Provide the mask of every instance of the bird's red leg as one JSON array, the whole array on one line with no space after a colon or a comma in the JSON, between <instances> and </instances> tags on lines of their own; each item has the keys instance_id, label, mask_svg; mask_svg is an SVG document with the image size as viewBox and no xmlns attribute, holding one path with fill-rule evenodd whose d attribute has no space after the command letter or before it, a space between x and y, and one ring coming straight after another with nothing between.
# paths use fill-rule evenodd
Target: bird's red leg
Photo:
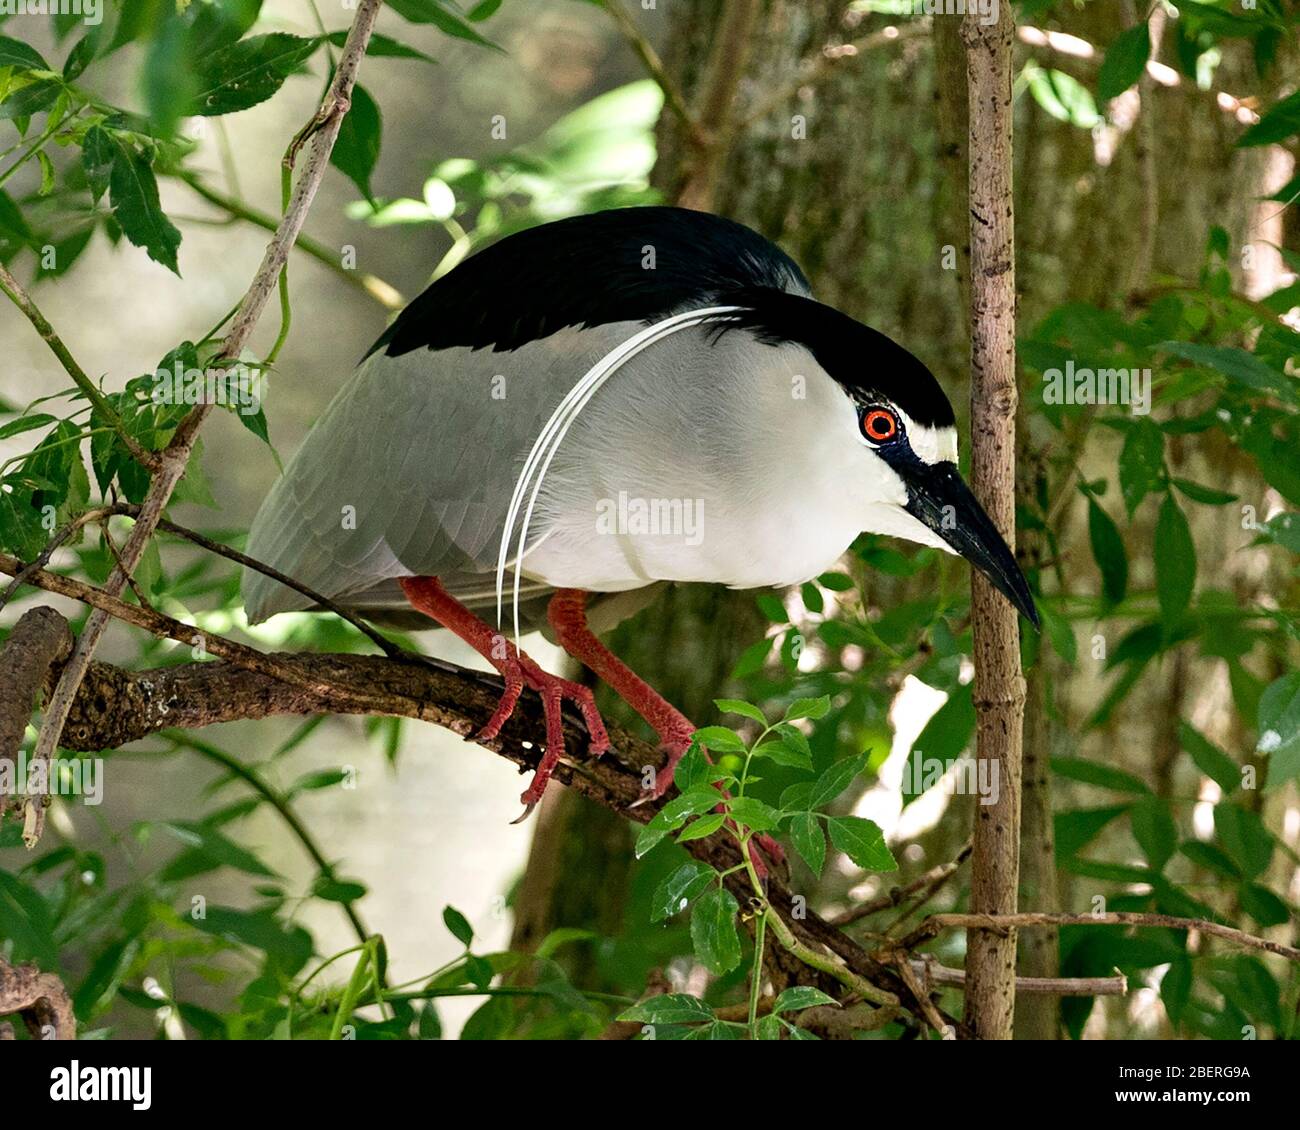
<instances>
[{"instance_id":1,"label":"bird's red leg","mask_svg":"<svg viewBox=\"0 0 1300 1130\"><path fill-rule=\"evenodd\" d=\"M575 589L558 589L548 605L548 619L561 646L609 685L655 730L668 754L668 761L656 774L652 798L662 796L672 782L676 766L689 747L695 726L608 649L592 632L587 622L585 608L587 592ZM765 853L775 862L785 857L782 849L769 836L761 835L756 837Z\"/></svg>"},{"instance_id":2,"label":"bird's red leg","mask_svg":"<svg viewBox=\"0 0 1300 1130\"><path fill-rule=\"evenodd\" d=\"M672 782L675 767L689 747L695 726L616 656L597 638L588 625L585 608L587 592L575 589L559 589L554 593L548 608L548 618L560 645L616 691L655 730L668 754L668 762L657 772L652 797L659 798Z\"/></svg>"},{"instance_id":3,"label":"bird's red leg","mask_svg":"<svg viewBox=\"0 0 1300 1130\"><path fill-rule=\"evenodd\" d=\"M487 739L495 738L512 714L525 685L539 693L543 703L546 731L546 749L529 786L522 795L526 816L541 798L556 764L564 754L562 703L566 698L574 702L582 713L590 738L590 752L596 757L610 748L608 735L589 688L548 673L448 593L435 577L402 577L400 585L412 606L458 636L488 661L505 679L505 690L493 715L477 736Z\"/></svg>"}]
</instances>

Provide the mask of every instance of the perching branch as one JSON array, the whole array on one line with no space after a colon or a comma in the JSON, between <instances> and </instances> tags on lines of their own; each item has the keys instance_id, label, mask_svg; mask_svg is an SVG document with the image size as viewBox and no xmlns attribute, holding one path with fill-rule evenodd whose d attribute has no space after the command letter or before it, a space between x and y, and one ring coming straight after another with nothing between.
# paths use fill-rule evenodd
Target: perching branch
<instances>
[{"instance_id":1,"label":"perching branch","mask_svg":"<svg viewBox=\"0 0 1300 1130\"><path fill-rule=\"evenodd\" d=\"M332 81L312 124L313 147L282 221L237 312L230 331L214 363L217 368L239 357L263 311L326 171L333 146L350 103L351 94L382 0L361 0ZM136 523L121 552L121 561L108 578L103 591L111 597L118 598L144 554L176 485L184 475L200 427L213 406L210 402L197 405L180 424L165 450L161 452ZM111 616L101 608L91 614L46 708L33 757L48 761L57 747L76 695ZM28 796L25 806L24 840L30 848L38 841L43 827L46 796Z\"/></svg>"},{"instance_id":2,"label":"perching branch","mask_svg":"<svg viewBox=\"0 0 1300 1130\"><path fill-rule=\"evenodd\" d=\"M45 684L51 667L66 658L72 647L72 637L65 620L49 607L39 607L26 612L14 627L0 652L0 764L14 762L38 694ZM4 818L10 799L0 792L0 821Z\"/></svg>"},{"instance_id":3,"label":"perching branch","mask_svg":"<svg viewBox=\"0 0 1300 1130\"><path fill-rule=\"evenodd\" d=\"M0 957L0 1016L19 1014L32 1037L36 1039L76 1040L76 1021L70 997L59 978L51 973L42 973L34 965L12 966ZM14 1033L11 1024L0 1022L0 1041L14 1040Z\"/></svg>"},{"instance_id":4,"label":"perching branch","mask_svg":"<svg viewBox=\"0 0 1300 1130\"><path fill-rule=\"evenodd\" d=\"M347 714L408 717L440 725L472 741L493 713L502 691L500 679L433 660L411 662L371 656L304 654L266 654L153 611L127 603L91 585L44 570L29 571L27 583L82 602L156 636L202 647L225 662L200 662L134 673L98 661L89 665L69 712L62 745L74 751L109 750L169 728L195 729L218 722L264 718L273 715ZM769 874L767 893L778 935L794 939L797 955L876 999L898 998L911 1009L905 984L853 940L796 902L780 878ZM657 768L663 762L663 751L622 731L611 730L616 751L594 760L580 756L560 763L554 777L581 794L635 822L648 823L663 802L645 804L642 783L647 767ZM519 765L522 772L536 769L544 726L539 699L529 693L497 739L478 743ZM741 898L751 895L734 839L722 833L687 845L691 853L727 875L726 881ZM566 750L585 751L587 736L579 718L565 716ZM0 573L13 576L25 567L14 557L0 553ZM14 705L24 720L30 706Z\"/></svg>"},{"instance_id":5,"label":"perching branch","mask_svg":"<svg viewBox=\"0 0 1300 1130\"><path fill-rule=\"evenodd\" d=\"M962 39L966 46L969 111L969 194L971 249L971 472L973 492L1012 547L1015 533L1015 421L1017 402L1015 351L1016 304L1012 180L1012 72L1013 14L1008 8L990 25L971 9L962 20ZM1000 785L994 804L977 806L973 839L971 908L982 914L1008 914L1016 910L1019 858L1022 727L1026 689L1020 665L1018 614L981 573L972 570L972 621L977 731L976 754ZM1014 1013L1015 936L977 929L968 939L966 1017L978 1039L1011 1039Z\"/></svg>"}]
</instances>

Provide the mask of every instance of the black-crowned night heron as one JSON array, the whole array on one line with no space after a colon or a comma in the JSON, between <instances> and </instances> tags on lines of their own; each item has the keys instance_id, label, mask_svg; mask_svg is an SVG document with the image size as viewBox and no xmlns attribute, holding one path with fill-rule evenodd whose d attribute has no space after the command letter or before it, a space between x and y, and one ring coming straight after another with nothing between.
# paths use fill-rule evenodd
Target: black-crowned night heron
<instances>
[{"instance_id":1,"label":"black-crowned night heron","mask_svg":"<svg viewBox=\"0 0 1300 1130\"><path fill-rule=\"evenodd\" d=\"M958 474L953 408L923 362L884 335L813 299L800 268L771 242L735 222L684 209L644 206L557 221L512 235L465 261L415 299L384 333L315 426L262 505L251 530L247 552L314 590L381 622L444 626L466 641L504 676L506 692L482 736L495 736L526 686L540 693L545 708L546 750L523 801L535 805L563 751L561 710L564 699L580 708L596 755L610 745L589 689L545 672L517 647L521 627L549 627L560 645L614 688L660 735L669 756L653 791L664 791L695 727L600 643L596 635L641 607L667 582L710 582L741 589L792 586L828 570L862 531L893 535L965 555L1031 622L1038 623L1028 586L1004 540ZM311 604L297 592L250 571L243 590L250 622Z\"/></svg>"}]
</instances>

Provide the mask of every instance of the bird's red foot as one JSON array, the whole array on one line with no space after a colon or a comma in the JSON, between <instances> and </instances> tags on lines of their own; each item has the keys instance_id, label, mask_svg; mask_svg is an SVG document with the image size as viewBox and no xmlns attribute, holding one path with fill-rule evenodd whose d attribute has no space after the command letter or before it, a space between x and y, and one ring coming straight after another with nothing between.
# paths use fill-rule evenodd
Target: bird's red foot
<instances>
[{"instance_id":1,"label":"bird's red foot","mask_svg":"<svg viewBox=\"0 0 1300 1130\"><path fill-rule=\"evenodd\" d=\"M524 820L540 800L554 770L564 753L562 707L566 699L576 704L588 729L590 754L597 757L612 747L590 688L545 672L534 660L516 648L447 593L435 577L402 577L400 583L411 604L464 639L501 674L506 685L494 713L475 737L491 741L513 714L524 687L537 691L542 700L545 720L545 750L529 786L520 797L526 809L516 822Z\"/></svg>"}]
</instances>

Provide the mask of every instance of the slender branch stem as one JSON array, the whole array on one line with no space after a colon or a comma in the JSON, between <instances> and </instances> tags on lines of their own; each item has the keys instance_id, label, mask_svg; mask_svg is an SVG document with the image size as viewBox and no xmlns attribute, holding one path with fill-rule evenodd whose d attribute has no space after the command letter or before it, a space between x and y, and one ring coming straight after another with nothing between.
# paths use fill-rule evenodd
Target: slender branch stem
<instances>
[{"instance_id":1,"label":"slender branch stem","mask_svg":"<svg viewBox=\"0 0 1300 1130\"><path fill-rule=\"evenodd\" d=\"M277 278L300 232L325 171L344 116L349 108L351 94L382 0L360 0L340 61L323 104L314 119L313 148L287 210L234 319L233 325L214 363L217 368L239 356L261 316ZM196 406L177 428L166 450L161 453L137 521L121 552L122 564L112 571L103 591L115 599L125 588L127 577L142 558L175 487L185 473L197 433L213 406L209 402ZM34 754L35 759L48 761L56 748L79 688L110 618L110 613L99 608L91 614L45 710ZM48 795L31 795L25 809L24 840L30 849L40 839Z\"/></svg>"},{"instance_id":2,"label":"slender branch stem","mask_svg":"<svg viewBox=\"0 0 1300 1130\"><path fill-rule=\"evenodd\" d=\"M699 122L691 112L681 90L666 69L654 48L645 37L619 0L604 0L604 6L628 43L641 60L648 73L664 94L665 104L683 125L692 144L701 148L707 146L708 139Z\"/></svg>"},{"instance_id":3,"label":"slender branch stem","mask_svg":"<svg viewBox=\"0 0 1300 1130\"><path fill-rule=\"evenodd\" d=\"M256 771L217 747L198 740L180 731L163 731L159 735L220 765L247 785L273 808L294 835L315 864L321 876L332 881L338 880L336 873L307 828L285 797L263 780ZM371 936L355 908L353 900L345 898L340 904L360 943L365 944Z\"/></svg>"},{"instance_id":4,"label":"slender branch stem","mask_svg":"<svg viewBox=\"0 0 1300 1130\"><path fill-rule=\"evenodd\" d=\"M949 928L959 928L988 931L1005 935L1016 928L1037 928L1073 925L1094 926L1110 926L1121 925L1193 930L1244 946L1275 954L1300 963L1300 949L1248 934L1243 931L1204 919L1191 919L1156 913L1118 912L1100 914L1080 913L1023 912L1008 914L939 914L928 917L906 938L898 944L901 949L911 949Z\"/></svg>"},{"instance_id":5,"label":"slender branch stem","mask_svg":"<svg viewBox=\"0 0 1300 1130\"><path fill-rule=\"evenodd\" d=\"M71 354L62 340L31 298L4 265L0 263L0 288L32 325L65 370L102 418L112 427L134 459L146 468L155 469L159 461L155 453L145 451L126 430L119 415Z\"/></svg>"}]
</instances>

